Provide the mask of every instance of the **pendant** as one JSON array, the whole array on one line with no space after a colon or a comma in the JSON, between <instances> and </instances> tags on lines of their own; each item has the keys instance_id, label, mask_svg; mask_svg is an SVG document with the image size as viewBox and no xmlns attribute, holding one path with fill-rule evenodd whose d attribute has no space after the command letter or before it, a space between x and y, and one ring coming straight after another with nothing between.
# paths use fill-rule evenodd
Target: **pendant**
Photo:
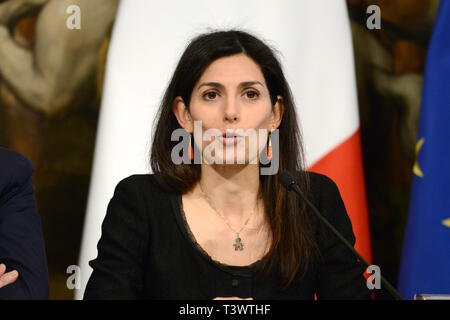
<instances>
[{"instance_id":1,"label":"pendant","mask_svg":"<svg viewBox=\"0 0 450 320\"><path fill-rule=\"evenodd\" d=\"M235 243L232 245L235 247L235 251L239 250L242 251L243 249L243 242L242 244L241 239L239 236L235 239Z\"/></svg>"}]
</instances>

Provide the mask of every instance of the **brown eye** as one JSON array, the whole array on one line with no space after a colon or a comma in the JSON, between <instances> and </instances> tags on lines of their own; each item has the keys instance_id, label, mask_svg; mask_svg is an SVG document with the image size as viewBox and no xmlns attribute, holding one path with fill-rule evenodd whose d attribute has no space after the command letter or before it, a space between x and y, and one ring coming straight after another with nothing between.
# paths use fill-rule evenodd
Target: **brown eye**
<instances>
[{"instance_id":1,"label":"brown eye","mask_svg":"<svg viewBox=\"0 0 450 320\"><path fill-rule=\"evenodd\" d=\"M213 100L217 95L217 93L212 91L213 92L209 92L203 95L204 98L206 98L206 100Z\"/></svg>"},{"instance_id":2,"label":"brown eye","mask_svg":"<svg viewBox=\"0 0 450 320\"><path fill-rule=\"evenodd\" d=\"M248 98L252 100L255 100L259 97L259 93L255 91L247 91L246 94Z\"/></svg>"}]
</instances>

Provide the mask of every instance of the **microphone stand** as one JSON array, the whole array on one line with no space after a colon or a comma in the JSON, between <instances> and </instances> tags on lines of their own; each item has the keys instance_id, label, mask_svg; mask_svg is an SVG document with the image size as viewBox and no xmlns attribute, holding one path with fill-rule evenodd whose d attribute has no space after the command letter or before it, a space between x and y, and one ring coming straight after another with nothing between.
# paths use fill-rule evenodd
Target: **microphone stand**
<instances>
[{"instance_id":1,"label":"microphone stand","mask_svg":"<svg viewBox=\"0 0 450 320\"><path fill-rule=\"evenodd\" d=\"M346 247L350 249L358 258L361 262L362 261L365 265L367 269L370 265L353 247L341 234L319 211L305 196L298 185L298 183L295 179L290 173L286 171L282 171L279 175L279 179L281 183L288 191L292 190L296 192L307 204L315 213L320 220L344 243ZM395 288L380 274L381 281L382 285L386 287L389 293L397 300L404 300L403 298Z\"/></svg>"}]
</instances>

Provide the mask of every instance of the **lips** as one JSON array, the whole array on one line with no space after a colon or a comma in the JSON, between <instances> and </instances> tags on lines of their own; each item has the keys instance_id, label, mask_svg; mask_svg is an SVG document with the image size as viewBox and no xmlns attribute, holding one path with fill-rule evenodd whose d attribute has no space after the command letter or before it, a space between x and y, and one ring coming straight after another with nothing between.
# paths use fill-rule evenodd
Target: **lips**
<instances>
[{"instance_id":1,"label":"lips","mask_svg":"<svg viewBox=\"0 0 450 320\"><path fill-rule=\"evenodd\" d=\"M235 133L225 133L221 136L225 138L234 137L240 137L240 135Z\"/></svg>"},{"instance_id":2,"label":"lips","mask_svg":"<svg viewBox=\"0 0 450 320\"><path fill-rule=\"evenodd\" d=\"M242 136L236 133L232 132L227 132L220 136L218 137L220 142L221 142L226 145L233 144L237 143L242 137Z\"/></svg>"}]
</instances>

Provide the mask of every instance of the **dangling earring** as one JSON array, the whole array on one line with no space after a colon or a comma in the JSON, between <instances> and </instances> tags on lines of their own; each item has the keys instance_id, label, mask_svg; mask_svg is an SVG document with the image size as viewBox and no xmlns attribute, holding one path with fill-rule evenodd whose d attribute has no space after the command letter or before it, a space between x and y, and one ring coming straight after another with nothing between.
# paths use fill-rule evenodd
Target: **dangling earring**
<instances>
[{"instance_id":1,"label":"dangling earring","mask_svg":"<svg viewBox=\"0 0 450 320\"><path fill-rule=\"evenodd\" d=\"M190 160L193 160L194 158L194 153L192 139L193 138L191 134L190 133L189 149L189 156Z\"/></svg>"},{"instance_id":2,"label":"dangling earring","mask_svg":"<svg viewBox=\"0 0 450 320\"><path fill-rule=\"evenodd\" d=\"M271 136L271 131L269 131L269 135L267 149L267 158L270 159L272 158L272 151Z\"/></svg>"}]
</instances>

